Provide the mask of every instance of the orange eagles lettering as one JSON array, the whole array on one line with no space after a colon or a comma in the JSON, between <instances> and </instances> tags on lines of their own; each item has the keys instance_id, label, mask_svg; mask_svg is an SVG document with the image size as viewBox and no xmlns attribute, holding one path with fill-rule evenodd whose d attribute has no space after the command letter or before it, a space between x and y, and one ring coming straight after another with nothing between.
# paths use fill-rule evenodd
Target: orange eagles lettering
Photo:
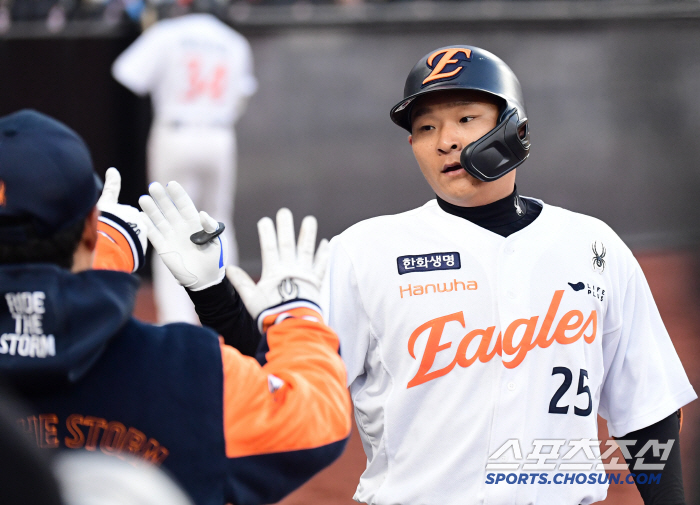
<instances>
[{"instance_id":1,"label":"orange eagles lettering","mask_svg":"<svg viewBox=\"0 0 700 505\"><path fill-rule=\"evenodd\" d=\"M462 71L464 67L460 66L449 72L442 73L446 65L459 63L460 59L468 61L471 59L471 49L463 48L448 48L437 51L429 56L426 62L427 66L433 70L423 82L423 85L436 80L454 77ZM433 63L436 57L443 55L443 56L433 67ZM464 55L462 58L453 58L460 53Z\"/></svg>"},{"instance_id":2,"label":"orange eagles lettering","mask_svg":"<svg viewBox=\"0 0 700 505\"><path fill-rule=\"evenodd\" d=\"M452 362L444 368L431 371L437 354L452 347L452 342L440 343L445 325L450 322L456 322L465 327L464 314L460 312L436 318L421 325L410 335L408 342L408 350L411 357L415 359L414 346L419 336L429 329L428 341L417 372L407 385L407 389L443 376L452 371L456 365L465 368L470 366L478 360L483 363L490 361L496 354L514 356L510 361L503 361L503 365L510 369L515 368L521 364L529 351L536 347L547 348L555 341L561 345L573 344L582 338L589 344L595 340L597 329L597 312L593 309L585 322L582 311L572 310L564 314L558 322L550 338L549 334L564 293L564 290L557 290L554 294L546 315L536 336L535 332L539 316L534 316L528 319L517 319L509 324L503 335L499 332L492 350L488 353L495 331L495 326L472 330L463 337L458 346ZM479 344L474 356L466 357L467 350L474 339L479 339ZM524 327L523 335L517 345L513 343L514 337L520 327ZM567 337L566 331L578 330L573 336ZM590 335L584 334L591 327Z\"/></svg>"},{"instance_id":3,"label":"orange eagles lettering","mask_svg":"<svg viewBox=\"0 0 700 505\"><path fill-rule=\"evenodd\" d=\"M410 336L408 346L409 354L415 359L413 348L416 340L421 333L430 328L428 340L423 357L418 372L414 378L409 382L408 387L414 386L442 376L450 372L454 366L455 361L449 366L433 372L428 373L438 352L449 348L453 344L449 343L440 345L440 340L445 324L451 321L458 321L464 328L465 324L462 312L459 312L431 320L417 328Z\"/></svg>"}]
</instances>

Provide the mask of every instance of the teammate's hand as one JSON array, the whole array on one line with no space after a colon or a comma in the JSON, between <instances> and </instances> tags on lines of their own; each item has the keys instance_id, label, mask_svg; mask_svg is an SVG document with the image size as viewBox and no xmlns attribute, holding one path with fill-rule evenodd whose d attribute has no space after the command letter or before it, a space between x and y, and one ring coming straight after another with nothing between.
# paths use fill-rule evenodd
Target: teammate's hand
<instances>
[{"instance_id":1,"label":"teammate's hand","mask_svg":"<svg viewBox=\"0 0 700 505\"><path fill-rule=\"evenodd\" d=\"M127 205L119 204L118 200L121 188L121 177L119 172L116 168L112 167L105 172L105 181L102 193L96 205L100 212L111 214L125 222L138 237L144 256L148 245L147 235L148 229L147 223L137 208Z\"/></svg>"},{"instance_id":2,"label":"teammate's hand","mask_svg":"<svg viewBox=\"0 0 700 505\"><path fill-rule=\"evenodd\" d=\"M226 240L221 234L203 245L197 245L191 241L191 235L203 230L213 234L219 224L204 211L198 213L191 199L179 183L169 182L166 189L158 182L149 185L149 195L140 196L139 204L148 223L148 238L165 264L180 284L193 291L201 290L221 282L225 274L225 258Z\"/></svg>"},{"instance_id":3,"label":"teammate's hand","mask_svg":"<svg viewBox=\"0 0 700 505\"><path fill-rule=\"evenodd\" d=\"M322 240L314 257L317 226L317 220L312 216L306 216L302 222L297 246L295 243L293 217L289 209L283 208L277 212L277 232L271 219L267 217L260 220L258 224L262 261L262 276L257 286L243 269L232 266L227 268L227 276L241 297L250 314L256 319L265 309L296 299L307 300L319 306L320 298L320 290L328 259L328 240Z\"/></svg>"}]
</instances>

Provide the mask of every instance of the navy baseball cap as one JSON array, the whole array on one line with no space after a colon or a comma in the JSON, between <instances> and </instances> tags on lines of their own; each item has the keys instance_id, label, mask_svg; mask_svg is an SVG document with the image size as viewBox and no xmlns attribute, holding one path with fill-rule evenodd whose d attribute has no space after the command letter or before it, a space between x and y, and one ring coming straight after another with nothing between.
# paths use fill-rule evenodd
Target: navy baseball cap
<instances>
[{"instance_id":1,"label":"navy baseball cap","mask_svg":"<svg viewBox=\"0 0 700 505\"><path fill-rule=\"evenodd\" d=\"M0 118L0 243L22 243L33 238L46 238L86 218L100 196L102 184L94 170L88 147L77 133L62 123L40 112L25 109Z\"/></svg>"}]
</instances>

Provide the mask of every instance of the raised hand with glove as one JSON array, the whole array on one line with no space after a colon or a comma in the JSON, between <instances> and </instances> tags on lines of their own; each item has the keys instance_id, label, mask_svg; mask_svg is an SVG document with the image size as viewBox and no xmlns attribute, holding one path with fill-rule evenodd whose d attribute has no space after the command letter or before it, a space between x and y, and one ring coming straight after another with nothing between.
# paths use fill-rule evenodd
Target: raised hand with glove
<instances>
[{"instance_id":1,"label":"raised hand with glove","mask_svg":"<svg viewBox=\"0 0 700 505\"><path fill-rule=\"evenodd\" d=\"M297 307L307 307L319 313L320 290L327 263L328 253L328 241L322 240L314 257L317 223L313 216L307 216L302 222L298 243L295 244L293 217L289 209L283 208L277 212L277 231L270 217L261 219L258 224L262 261L262 273L260 281L256 284L242 269L232 266L227 268L227 276L240 295L251 316L258 320L258 329L263 333L271 322L278 322L280 314Z\"/></svg>"},{"instance_id":2,"label":"raised hand with glove","mask_svg":"<svg viewBox=\"0 0 700 505\"><path fill-rule=\"evenodd\" d=\"M144 264L144 259L148 244L147 235L147 224L139 211L134 207L118 203L121 186L121 177L119 172L116 168L112 167L106 171L103 191L96 205L100 213L98 225L98 241L93 268L125 271L130 273L139 270Z\"/></svg>"},{"instance_id":3,"label":"raised hand with glove","mask_svg":"<svg viewBox=\"0 0 700 505\"><path fill-rule=\"evenodd\" d=\"M191 199L179 183L171 181L165 189L160 183L152 183L149 188L150 196L145 195L140 198L139 203L145 214L144 218L150 223L148 237L166 266L181 285L187 288L187 293L194 304L197 315L203 325L216 329L227 344L233 346L245 355L254 356L261 336L257 329L255 321L246 310L241 299L225 276L226 240L221 234L224 225L214 220L205 212L198 212Z\"/></svg>"},{"instance_id":4,"label":"raised hand with glove","mask_svg":"<svg viewBox=\"0 0 700 505\"><path fill-rule=\"evenodd\" d=\"M144 195L138 201L144 212L144 218L148 224L148 238L164 263L179 283L190 290L198 291L220 283L225 275L225 256L226 240L221 234L224 228L223 223L218 223L203 211L198 213L191 199L179 183L171 182L164 188L160 183L154 182L149 187L150 196Z\"/></svg>"}]
</instances>

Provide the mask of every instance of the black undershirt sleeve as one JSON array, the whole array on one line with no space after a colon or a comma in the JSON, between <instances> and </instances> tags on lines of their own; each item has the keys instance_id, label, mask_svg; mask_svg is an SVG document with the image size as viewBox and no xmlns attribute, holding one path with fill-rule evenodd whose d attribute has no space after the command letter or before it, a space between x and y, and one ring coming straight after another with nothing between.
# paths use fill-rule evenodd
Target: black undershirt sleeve
<instances>
[{"instance_id":1,"label":"black undershirt sleeve","mask_svg":"<svg viewBox=\"0 0 700 505\"><path fill-rule=\"evenodd\" d=\"M215 330L223 337L225 344L232 346L244 355L255 356L261 337L256 322L247 311L242 300L228 279L224 277L223 282L200 291L194 291L186 290L195 307L197 313L202 324Z\"/></svg>"},{"instance_id":2,"label":"black undershirt sleeve","mask_svg":"<svg viewBox=\"0 0 700 505\"><path fill-rule=\"evenodd\" d=\"M636 474L641 472L649 474L654 473L661 473L660 483L650 483L642 484L635 482L645 505L685 505L679 438L680 423L678 413L674 413L666 418L648 427L630 433L619 439L636 440L635 444L628 446L631 459L625 458L631 472ZM660 450L658 456L655 456L651 447L643 456L645 464L664 464L663 470L634 470L635 457L649 440L658 440L662 445L670 440L674 441L669 457L665 462L661 460L664 451Z\"/></svg>"}]
</instances>

